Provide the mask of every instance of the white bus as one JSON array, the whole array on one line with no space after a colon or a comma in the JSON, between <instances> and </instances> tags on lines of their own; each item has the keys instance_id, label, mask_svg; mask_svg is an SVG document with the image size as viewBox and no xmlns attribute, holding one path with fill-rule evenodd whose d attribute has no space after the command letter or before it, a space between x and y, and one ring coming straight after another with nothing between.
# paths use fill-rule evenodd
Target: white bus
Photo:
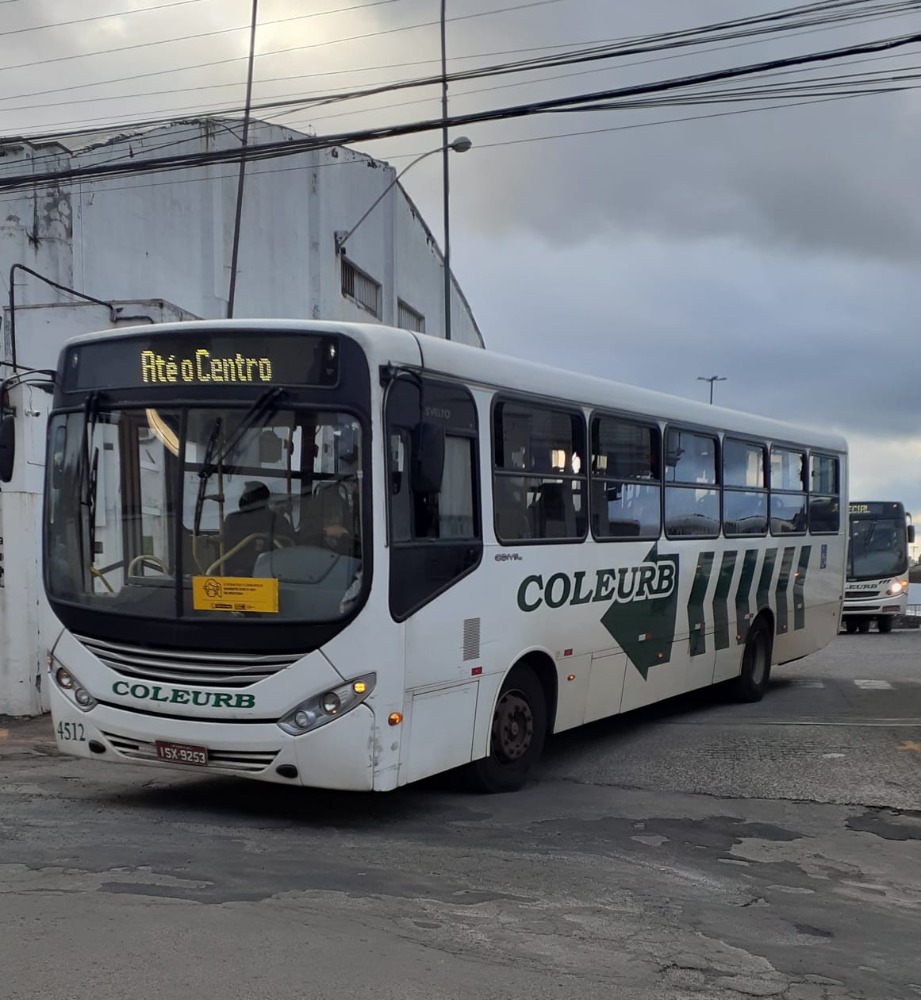
<instances>
[{"instance_id":1,"label":"white bus","mask_svg":"<svg viewBox=\"0 0 921 1000\"><path fill-rule=\"evenodd\" d=\"M63 629L48 659L54 727L61 751L97 760L189 768L323 788L382 791L463 765L471 782L489 792L517 789L540 754L546 736L719 682L731 683L741 699L758 700L768 687L770 668L824 647L839 630L845 567L846 444L841 437L538 365L402 330L323 322L205 322L130 329L75 338L62 352L50 421L45 510L45 587Z\"/></svg>"},{"instance_id":2,"label":"white bus","mask_svg":"<svg viewBox=\"0 0 921 1000\"><path fill-rule=\"evenodd\" d=\"M868 633L874 620L880 633L889 633L897 619L906 613L909 588L909 545L914 542L914 527L902 503L891 501L857 501L849 503L849 540L843 614L843 623L847 633Z\"/></svg>"}]
</instances>

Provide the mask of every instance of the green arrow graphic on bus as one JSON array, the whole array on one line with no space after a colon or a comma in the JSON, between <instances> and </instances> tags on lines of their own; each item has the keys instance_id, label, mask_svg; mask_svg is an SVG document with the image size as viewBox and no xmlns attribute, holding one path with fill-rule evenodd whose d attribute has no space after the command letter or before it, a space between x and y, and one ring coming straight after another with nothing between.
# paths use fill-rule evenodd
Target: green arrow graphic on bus
<instances>
[{"instance_id":1,"label":"green arrow graphic on bus","mask_svg":"<svg viewBox=\"0 0 921 1000\"><path fill-rule=\"evenodd\" d=\"M600 621L616 641L645 680L651 667L669 661L676 625L679 558L678 554L663 556L658 555L658 546L654 545L640 565L618 570L617 587L611 604Z\"/></svg>"}]
</instances>

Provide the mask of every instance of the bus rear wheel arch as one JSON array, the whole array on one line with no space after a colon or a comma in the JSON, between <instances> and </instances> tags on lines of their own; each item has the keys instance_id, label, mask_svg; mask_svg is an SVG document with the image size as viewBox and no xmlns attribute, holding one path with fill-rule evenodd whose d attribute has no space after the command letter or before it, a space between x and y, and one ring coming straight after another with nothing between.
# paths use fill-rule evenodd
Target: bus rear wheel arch
<instances>
[{"instance_id":1,"label":"bus rear wheel arch","mask_svg":"<svg viewBox=\"0 0 921 1000\"><path fill-rule=\"evenodd\" d=\"M491 722L489 748L487 756L471 763L466 769L467 783L475 790L488 793L514 792L523 786L531 769L540 757L549 728L549 717L552 701L541 675L540 664L525 660L515 665L505 678L495 705Z\"/></svg>"},{"instance_id":2,"label":"bus rear wheel arch","mask_svg":"<svg viewBox=\"0 0 921 1000\"><path fill-rule=\"evenodd\" d=\"M773 629L769 616L761 614L753 623L749 631L743 651L740 674L732 683L732 692L736 700L743 702L756 702L762 699L769 686L773 643Z\"/></svg>"}]
</instances>

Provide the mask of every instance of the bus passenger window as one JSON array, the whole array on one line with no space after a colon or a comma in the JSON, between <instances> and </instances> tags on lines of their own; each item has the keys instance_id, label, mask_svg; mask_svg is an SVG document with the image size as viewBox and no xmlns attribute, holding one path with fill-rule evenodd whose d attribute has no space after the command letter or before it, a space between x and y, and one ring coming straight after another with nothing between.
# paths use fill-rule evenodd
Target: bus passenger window
<instances>
[{"instance_id":1,"label":"bus passenger window","mask_svg":"<svg viewBox=\"0 0 921 1000\"><path fill-rule=\"evenodd\" d=\"M587 531L587 506L585 500L584 425L581 415L520 400L498 402L494 409L493 441L494 445L493 502L495 535L500 542L511 543L528 539L581 540Z\"/></svg>"},{"instance_id":2,"label":"bus passenger window","mask_svg":"<svg viewBox=\"0 0 921 1000\"><path fill-rule=\"evenodd\" d=\"M810 459L810 488L808 519L810 533L837 533L840 527L840 491L838 458L829 455L811 454Z\"/></svg>"},{"instance_id":3,"label":"bus passenger window","mask_svg":"<svg viewBox=\"0 0 921 1000\"><path fill-rule=\"evenodd\" d=\"M744 441L726 437L723 443L723 526L725 536L766 535L768 526L768 500L766 484L766 446L759 442Z\"/></svg>"},{"instance_id":4,"label":"bus passenger window","mask_svg":"<svg viewBox=\"0 0 921 1000\"><path fill-rule=\"evenodd\" d=\"M658 538L661 531L661 508L660 429L653 425L644 425L614 417L594 416L591 424L592 530L597 539L636 538Z\"/></svg>"},{"instance_id":5,"label":"bus passenger window","mask_svg":"<svg viewBox=\"0 0 921 1000\"><path fill-rule=\"evenodd\" d=\"M807 525L806 470L806 455L802 451L779 447L775 447L771 449L770 495L770 529L772 535L793 534L805 533Z\"/></svg>"},{"instance_id":6,"label":"bus passenger window","mask_svg":"<svg viewBox=\"0 0 921 1000\"><path fill-rule=\"evenodd\" d=\"M665 529L668 537L717 537L720 531L720 492L717 486L717 437L670 427L666 439Z\"/></svg>"}]
</instances>

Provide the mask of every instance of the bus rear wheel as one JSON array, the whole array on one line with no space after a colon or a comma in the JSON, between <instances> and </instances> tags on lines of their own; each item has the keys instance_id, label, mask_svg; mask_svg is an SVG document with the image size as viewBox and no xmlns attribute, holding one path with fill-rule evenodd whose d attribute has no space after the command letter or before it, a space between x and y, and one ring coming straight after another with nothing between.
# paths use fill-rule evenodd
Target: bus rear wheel
<instances>
[{"instance_id":1,"label":"bus rear wheel","mask_svg":"<svg viewBox=\"0 0 921 1000\"><path fill-rule=\"evenodd\" d=\"M759 618L753 624L748 635L743 653L740 675L734 680L732 689L735 699L742 702L756 702L762 699L768 688L770 676L772 645L772 632L764 618Z\"/></svg>"},{"instance_id":2,"label":"bus rear wheel","mask_svg":"<svg viewBox=\"0 0 921 1000\"><path fill-rule=\"evenodd\" d=\"M847 634L853 634L857 632L858 622L852 618L846 618L844 623Z\"/></svg>"},{"instance_id":3,"label":"bus rear wheel","mask_svg":"<svg viewBox=\"0 0 921 1000\"><path fill-rule=\"evenodd\" d=\"M871 623L871 619L867 618L863 618L858 623L858 632L862 634L869 633Z\"/></svg>"},{"instance_id":4,"label":"bus rear wheel","mask_svg":"<svg viewBox=\"0 0 921 1000\"><path fill-rule=\"evenodd\" d=\"M488 756L469 764L467 775L470 785L478 791L496 793L515 791L522 787L532 766L539 759L546 736L547 724L546 698L541 684L533 670L525 664L518 664L510 672L503 684L493 715Z\"/></svg>"}]
</instances>

